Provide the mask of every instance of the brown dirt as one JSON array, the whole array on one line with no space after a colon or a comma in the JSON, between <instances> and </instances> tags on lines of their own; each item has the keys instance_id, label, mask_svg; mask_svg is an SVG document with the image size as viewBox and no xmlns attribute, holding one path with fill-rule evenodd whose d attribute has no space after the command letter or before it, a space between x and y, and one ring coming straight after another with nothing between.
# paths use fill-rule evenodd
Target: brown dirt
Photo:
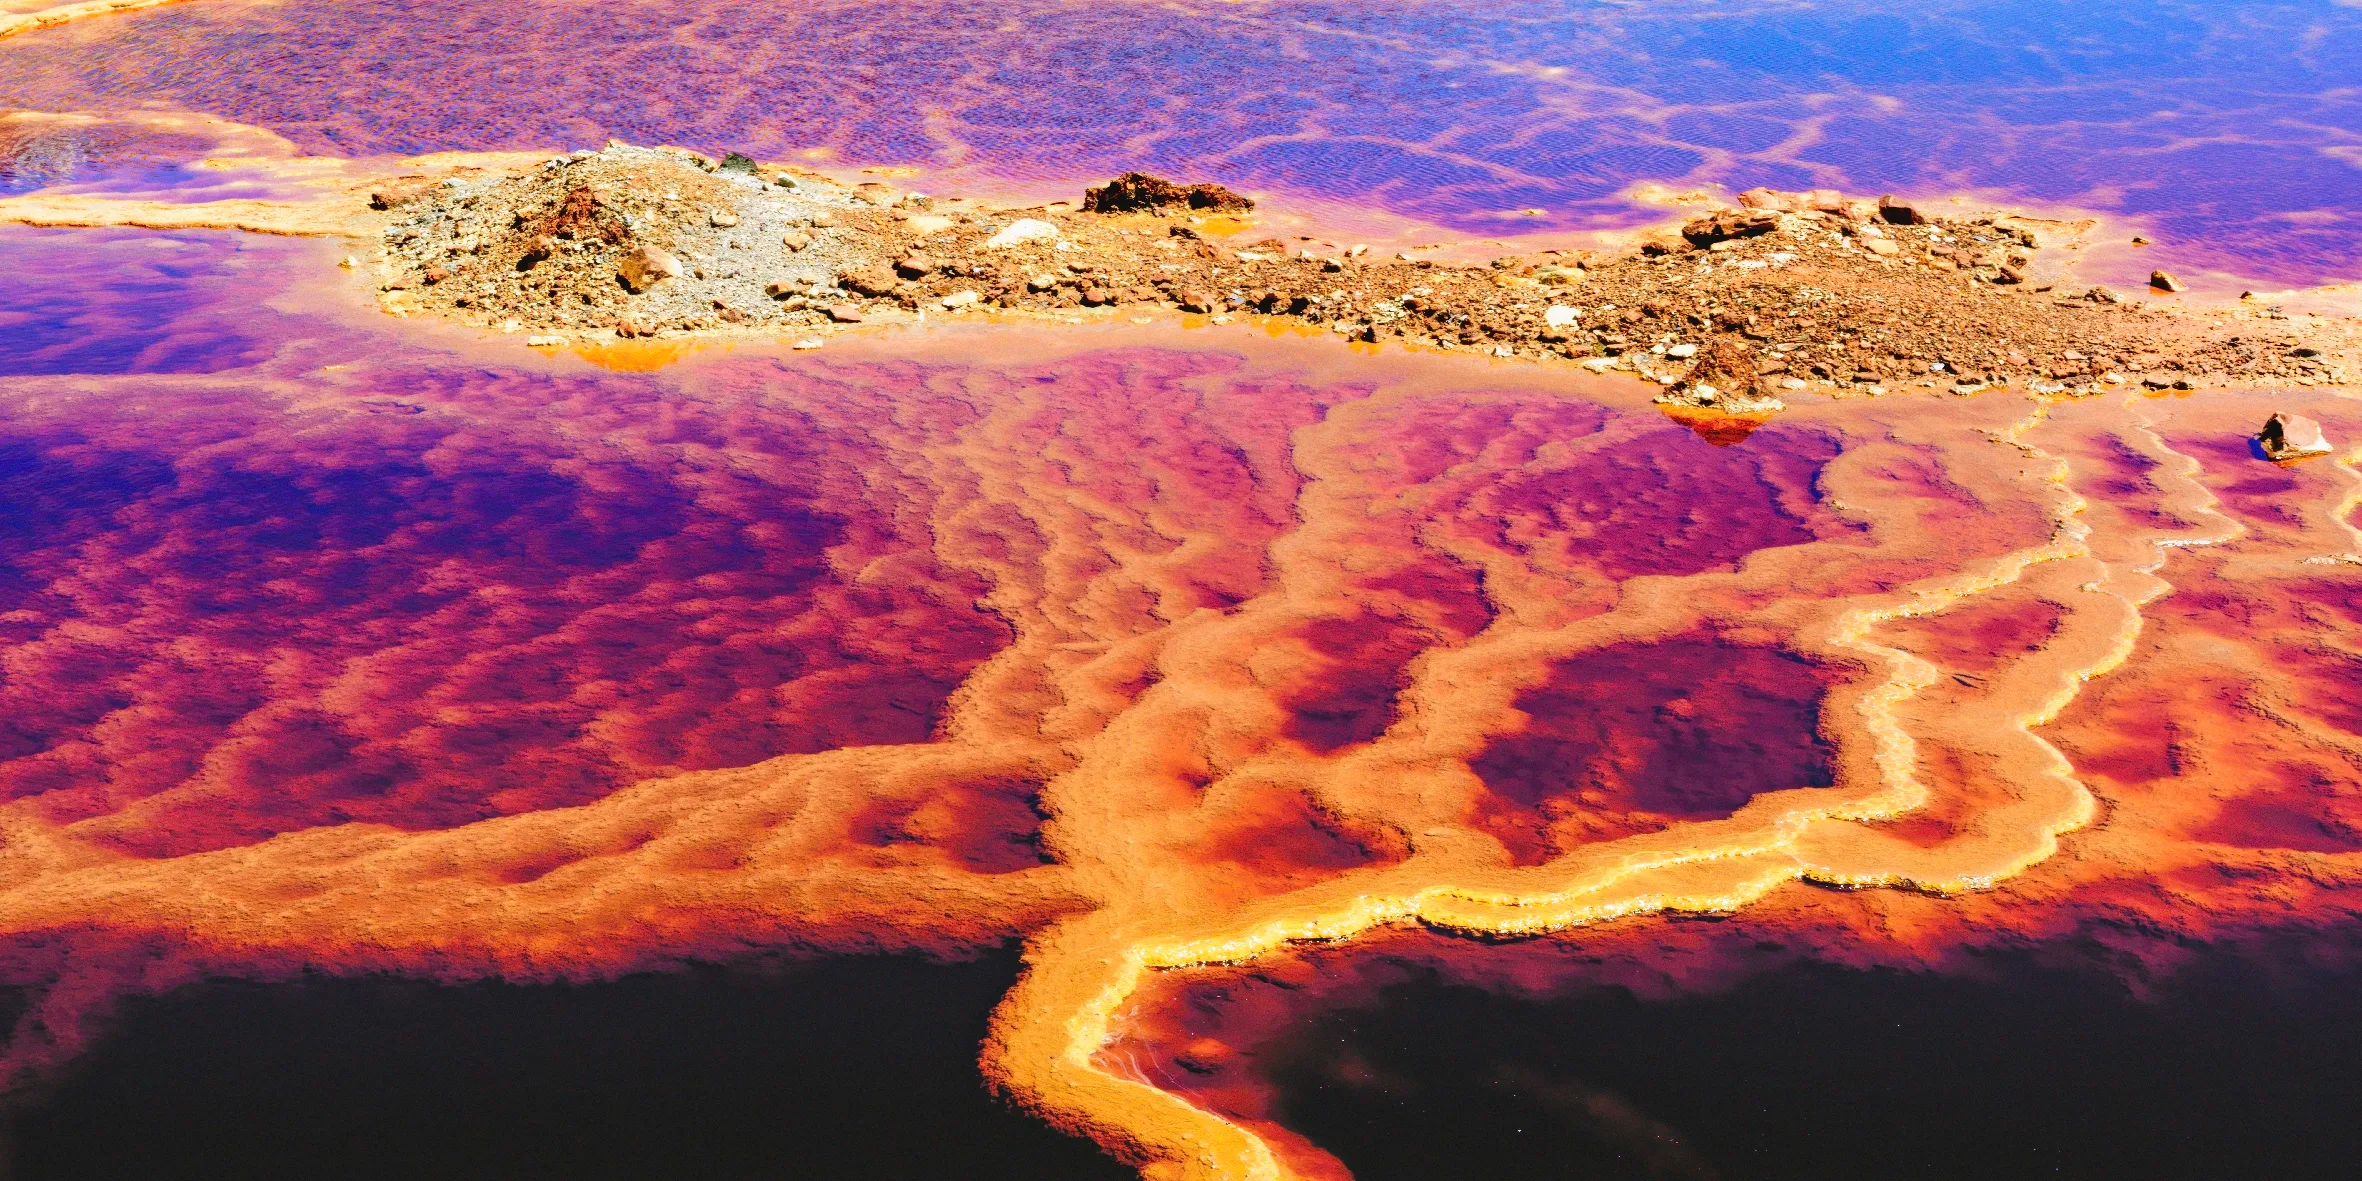
<instances>
[{"instance_id":1,"label":"brown dirt","mask_svg":"<svg viewBox=\"0 0 2362 1181\"><path fill-rule=\"evenodd\" d=\"M1060 316L1158 306L1208 314L1292 317L1358 340L1564 361L1635 373L1669 387L1677 403L1708 377L1684 382L1693 353L1750 382L1730 393L1771 405L1780 391L1878 395L1909 386L1965 392L2020 381L2043 393L2088 394L2126 385L2346 384L2352 369L2350 330L2292 320L2269 307L2210 309L2158 304L2072 283L2058 261L2061 225L1998 212L1939 218L1922 206L1760 190L1618 252L1544 251L1469 265L1266 239L1239 246L1241 219L1196 212L1221 206L1206 190L1133 173L1092 191L1082 204L1009 209L923 196L680 152L616 146L554 159L524 175L380 190L388 219L383 283L391 306L539 334L830 333L862 320L983 311ZM626 256L650 245L678 259L683 273L636 295L618 275ZM996 247L987 243L1019 217L1054 225L1057 236Z\"/></svg>"}]
</instances>

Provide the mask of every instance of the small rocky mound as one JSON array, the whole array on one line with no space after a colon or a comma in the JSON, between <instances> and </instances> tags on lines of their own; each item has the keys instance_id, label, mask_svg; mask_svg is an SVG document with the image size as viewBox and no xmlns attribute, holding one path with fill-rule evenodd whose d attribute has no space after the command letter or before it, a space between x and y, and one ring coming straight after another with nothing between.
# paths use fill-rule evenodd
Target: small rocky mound
<instances>
[{"instance_id":1,"label":"small rocky mound","mask_svg":"<svg viewBox=\"0 0 2362 1181\"><path fill-rule=\"evenodd\" d=\"M480 180L457 178L437 184L390 183L371 194L371 204L394 215L384 234L389 306L439 312L462 320L545 330L610 329L620 335L781 321L833 289L838 269L865 259L873 249L849 223L862 221L868 206L853 190L809 178L765 177L742 155L717 162L687 152L615 145L558 157L520 175Z\"/></svg>"},{"instance_id":2,"label":"small rocky mound","mask_svg":"<svg viewBox=\"0 0 2362 1181\"><path fill-rule=\"evenodd\" d=\"M1083 212L1108 213L1153 211L1176 208L1213 212L1241 212L1253 209L1253 201L1218 184L1204 183L1183 186L1149 174L1130 171L1103 185L1086 190L1082 205Z\"/></svg>"},{"instance_id":3,"label":"small rocky mound","mask_svg":"<svg viewBox=\"0 0 2362 1181\"><path fill-rule=\"evenodd\" d=\"M1705 345L1688 373L1655 400L1660 404L1733 415L1763 415L1784 409L1784 402L1771 394L1759 372L1753 351L1740 341L1722 338Z\"/></svg>"},{"instance_id":4,"label":"small rocky mound","mask_svg":"<svg viewBox=\"0 0 2362 1181\"><path fill-rule=\"evenodd\" d=\"M2276 461L2290 460L2330 453L2334 449L2317 422L2301 415L2275 413L2267 421L2256 438L2268 457Z\"/></svg>"}]
</instances>

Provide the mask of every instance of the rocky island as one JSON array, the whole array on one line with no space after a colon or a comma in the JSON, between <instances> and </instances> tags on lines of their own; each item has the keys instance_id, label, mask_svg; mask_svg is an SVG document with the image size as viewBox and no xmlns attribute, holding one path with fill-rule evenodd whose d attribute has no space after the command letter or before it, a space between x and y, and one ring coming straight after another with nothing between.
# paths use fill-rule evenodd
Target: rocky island
<instances>
[{"instance_id":1,"label":"rocky island","mask_svg":"<svg viewBox=\"0 0 2362 1181\"><path fill-rule=\"evenodd\" d=\"M1576 364L1633 373L1667 388L1660 400L1684 410L1768 414L1792 391L1874 396L1911 387L1965 393L2016 382L2041 393L2084 394L2130 385L2345 384L2347 340L2316 340L2269 306L2207 316L2074 282L2045 253L2069 228L2000 211L1947 216L1905 201L1754 189L1673 229L1637 235L1624 250L1553 250L1461 263L1301 238L1253 238L1249 200L1215 184L1181 185L1134 172L1071 202L1008 209L762 165L748 158L617 144L553 158L528 172L393 180L370 195L385 220L376 266L388 310L433 313L558 344L587 337L786 333L807 348L854 324L960 314L1055 317L1161 308L1219 318L1252 315L1289 318L1352 339ZM2160 271L2158 294L2181 284Z\"/></svg>"}]
</instances>

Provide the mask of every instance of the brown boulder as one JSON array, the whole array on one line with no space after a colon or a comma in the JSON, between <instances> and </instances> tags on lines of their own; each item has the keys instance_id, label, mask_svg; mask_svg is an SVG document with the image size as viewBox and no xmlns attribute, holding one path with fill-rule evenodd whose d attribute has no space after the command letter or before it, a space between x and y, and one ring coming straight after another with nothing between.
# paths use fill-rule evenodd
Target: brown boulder
<instances>
[{"instance_id":1,"label":"brown boulder","mask_svg":"<svg viewBox=\"0 0 2362 1181\"><path fill-rule=\"evenodd\" d=\"M390 180L369 194L369 207L374 210L385 211L416 201L431 194L437 185L425 176L407 176Z\"/></svg>"},{"instance_id":2,"label":"brown boulder","mask_svg":"<svg viewBox=\"0 0 2362 1181\"><path fill-rule=\"evenodd\" d=\"M873 265L865 267L852 268L840 273L839 280L844 287L861 295L874 297L888 294L896 287L898 280L894 271L882 265Z\"/></svg>"},{"instance_id":3,"label":"brown boulder","mask_svg":"<svg viewBox=\"0 0 2362 1181\"><path fill-rule=\"evenodd\" d=\"M894 262L894 269L901 277L914 280L925 277L937 269L937 264L931 259L920 253L914 252Z\"/></svg>"},{"instance_id":4,"label":"brown boulder","mask_svg":"<svg viewBox=\"0 0 2362 1181\"><path fill-rule=\"evenodd\" d=\"M1183 288L1176 294L1176 301L1182 310L1194 313L1209 313L1216 310L1218 298L1213 292L1200 288Z\"/></svg>"},{"instance_id":5,"label":"brown boulder","mask_svg":"<svg viewBox=\"0 0 2362 1181\"><path fill-rule=\"evenodd\" d=\"M1738 200L1743 207L1750 209L1795 213L1815 212L1846 213L1849 205L1843 195L1835 190L1821 189L1802 191L1784 191L1758 187L1739 193Z\"/></svg>"},{"instance_id":6,"label":"brown boulder","mask_svg":"<svg viewBox=\"0 0 2362 1181\"><path fill-rule=\"evenodd\" d=\"M2186 287L2177 277L2164 270L2155 270L2150 277L2149 286L2153 289L2164 292L2175 293L2185 291Z\"/></svg>"},{"instance_id":7,"label":"brown boulder","mask_svg":"<svg viewBox=\"0 0 2362 1181\"><path fill-rule=\"evenodd\" d=\"M838 323L860 323L863 318L860 308L856 304L842 302L830 305L826 309L826 313L831 320Z\"/></svg>"},{"instance_id":8,"label":"brown boulder","mask_svg":"<svg viewBox=\"0 0 2362 1181\"><path fill-rule=\"evenodd\" d=\"M2268 457L2275 460L2287 460L2328 453L2334 449L2317 422L2301 415L2273 413L2256 437Z\"/></svg>"},{"instance_id":9,"label":"brown boulder","mask_svg":"<svg viewBox=\"0 0 2362 1181\"><path fill-rule=\"evenodd\" d=\"M1695 245L1706 246L1719 241L1767 234L1778 227L1778 213L1764 210L1722 210L1693 220L1682 227L1682 236Z\"/></svg>"},{"instance_id":10,"label":"brown boulder","mask_svg":"<svg viewBox=\"0 0 2362 1181\"><path fill-rule=\"evenodd\" d=\"M1192 209L1222 212L1246 211L1253 208L1253 201L1218 184L1202 183L1184 186L1146 173L1129 172L1103 185L1086 191L1081 205L1084 212L1109 213L1147 211L1179 206Z\"/></svg>"},{"instance_id":11,"label":"brown boulder","mask_svg":"<svg viewBox=\"0 0 2362 1181\"><path fill-rule=\"evenodd\" d=\"M1887 195L1879 199L1877 208L1880 218L1891 224L1908 225L1921 225L1930 224L1935 220L1915 204Z\"/></svg>"},{"instance_id":12,"label":"brown boulder","mask_svg":"<svg viewBox=\"0 0 2362 1181\"><path fill-rule=\"evenodd\" d=\"M681 264L667 252L651 245L642 245L623 256L618 263L618 275L628 289L635 293L643 293L665 279L678 277L682 272Z\"/></svg>"}]
</instances>

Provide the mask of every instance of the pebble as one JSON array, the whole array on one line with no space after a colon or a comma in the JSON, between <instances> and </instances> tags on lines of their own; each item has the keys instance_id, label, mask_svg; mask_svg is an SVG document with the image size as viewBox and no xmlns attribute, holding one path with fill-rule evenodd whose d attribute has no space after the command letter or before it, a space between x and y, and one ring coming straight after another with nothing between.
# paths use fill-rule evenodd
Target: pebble
<instances>
[{"instance_id":1,"label":"pebble","mask_svg":"<svg viewBox=\"0 0 2362 1181\"><path fill-rule=\"evenodd\" d=\"M792 348L798 350L812 350L822 348L824 343L820 338L810 337L793 342Z\"/></svg>"},{"instance_id":2,"label":"pebble","mask_svg":"<svg viewBox=\"0 0 2362 1181\"><path fill-rule=\"evenodd\" d=\"M973 290L961 290L944 297L940 302L941 306L947 309L953 309L975 305L980 302L981 296Z\"/></svg>"},{"instance_id":3,"label":"pebble","mask_svg":"<svg viewBox=\"0 0 2362 1181\"><path fill-rule=\"evenodd\" d=\"M1554 328L1564 327L1576 324L1579 320L1579 310L1573 307L1561 305L1552 305L1545 311L1545 322L1547 326Z\"/></svg>"},{"instance_id":4,"label":"pebble","mask_svg":"<svg viewBox=\"0 0 2362 1181\"><path fill-rule=\"evenodd\" d=\"M857 305L850 303L839 303L830 305L825 311L832 321L840 323L862 323L862 313Z\"/></svg>"}]
</instances>

